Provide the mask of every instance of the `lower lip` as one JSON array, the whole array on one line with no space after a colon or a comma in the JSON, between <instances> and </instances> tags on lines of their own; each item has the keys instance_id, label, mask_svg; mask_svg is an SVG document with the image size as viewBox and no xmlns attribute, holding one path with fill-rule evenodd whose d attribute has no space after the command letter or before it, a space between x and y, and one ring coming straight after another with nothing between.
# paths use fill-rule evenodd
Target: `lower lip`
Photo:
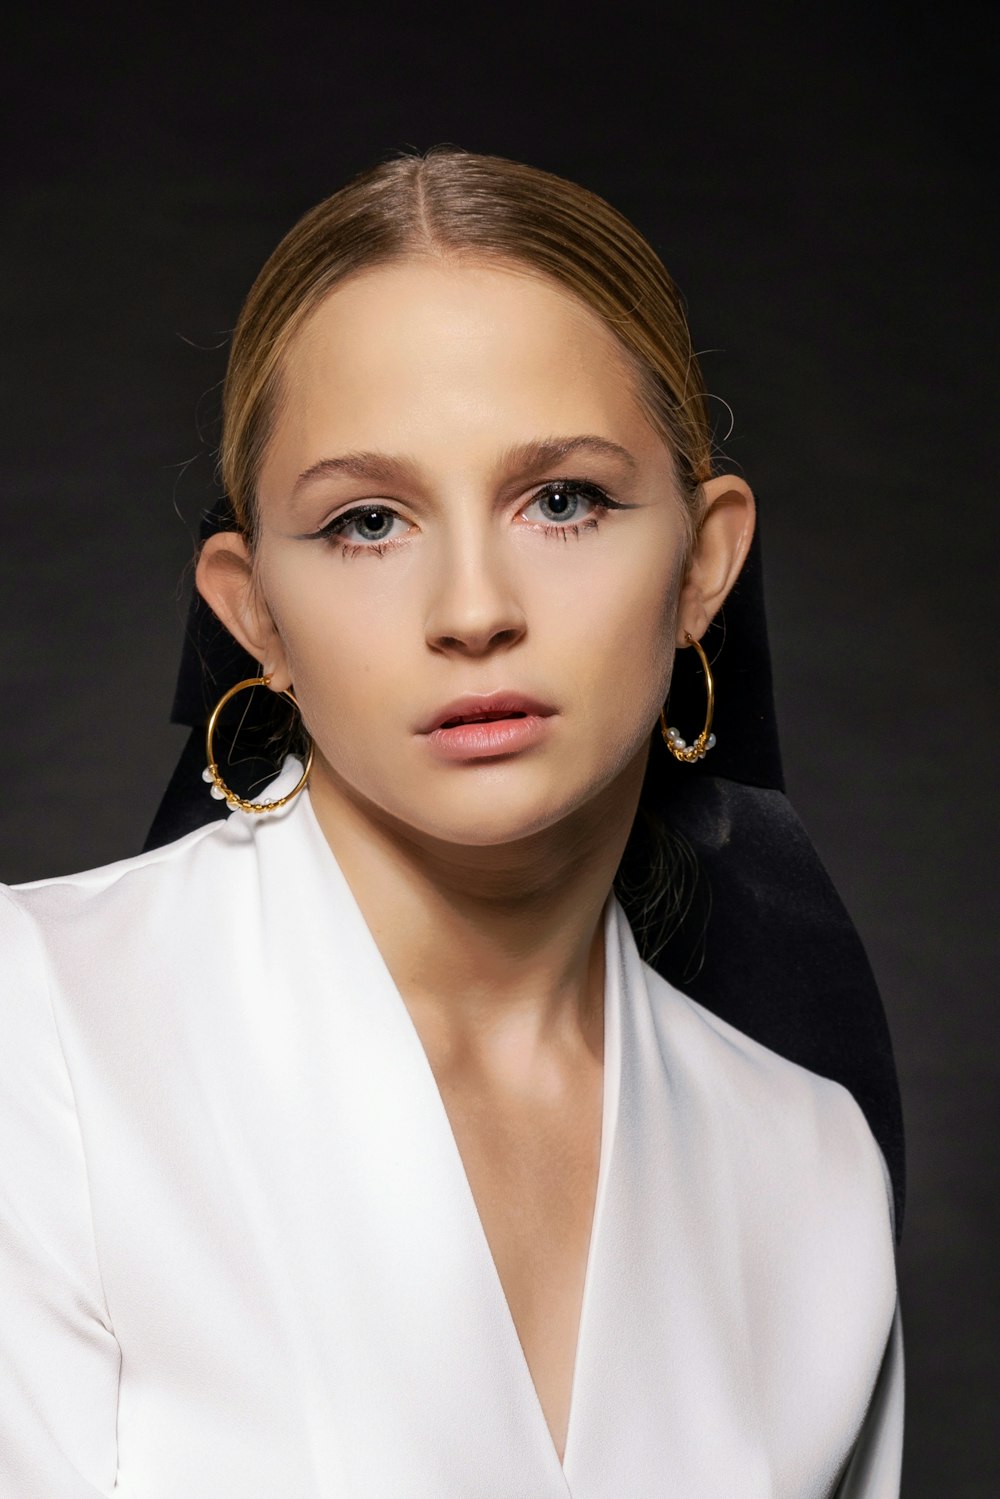
<instances>
[{"instance_id":1,"label":"lower lip","mask_svg":"<svg viewBox=\"0 0 1000 1499\"><path fill-rule=\"evenodd\" d=\"M517 752L539 742L545 735L548 716L528 715L522 718L467 723L449 728L438 728L425 736L430 746L440 757L451 760L478 759Z\"/></svg>"}]
</instances>

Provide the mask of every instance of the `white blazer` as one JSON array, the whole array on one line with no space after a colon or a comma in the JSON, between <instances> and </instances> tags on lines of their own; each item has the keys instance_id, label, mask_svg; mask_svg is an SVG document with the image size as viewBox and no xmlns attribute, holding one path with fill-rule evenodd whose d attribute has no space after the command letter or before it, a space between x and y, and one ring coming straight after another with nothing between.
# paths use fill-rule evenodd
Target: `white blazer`
<instances>
[{"instance_id":1,"label":"white blazer","mask_svg":"<svg viewBox=\"0 0 1000 1499\"><path fill-rule=\"evenodd\" d=\"M304 794L286 810L260 818L238 812L163 848L89 873L0 890L2 1058L0 1065L0 1495L6 1499L672 1499L895 1499L899 1492L903 1379L888 1171L861 1111L846 1089L770 1052L677 991L642 962L620 903L606 901L605 1073L601 1157L564 1464L550 1438L434 1077L408 1012ZM290 760L267 795L291 788L299 767Z\"/></svg>"}]
</instances>

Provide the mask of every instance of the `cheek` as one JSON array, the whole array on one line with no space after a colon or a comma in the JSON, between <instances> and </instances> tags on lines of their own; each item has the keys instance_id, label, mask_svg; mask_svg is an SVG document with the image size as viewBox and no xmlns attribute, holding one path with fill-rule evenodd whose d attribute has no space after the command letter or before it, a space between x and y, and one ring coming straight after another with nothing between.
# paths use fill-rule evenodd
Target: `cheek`
<instances>
[{"instance_id":1,"label":"cheek","mask_svg":"<svg viewBox=\"0 0 1000 1499\"><path fill-rule=\"evenodd\" d=\"M263 593L287 654L289 665L299 677L304 671L312 675L318 662L340 665L345 657L363 653L364 641L370 641L369 654L373 659L384 653L387 640L394 635L399 642L399 622L392 605L397 592L378 557L355 562L317 544L310 544L307 552L276 550L261 573Z\"/></svg>"},{"instance_id":2,"label":"cheek","mask_svg":"<svg viewBox=\"0 0 1000 1499\"><path fill-rule=\"evenodd\" d=\"M404 644L412 629L403 624L410 612L401 608L397 590L392 589L380 559L363 559L353 563L318 551L316 557L283 566L281 559L270 566L264 585L269 607L283 645L287 665L304 720L321 745L340 755L358 743L358 720L375 719L384 711L385 699L405 682L406 666ZM370 576L358 578L358 569Z\"/></svg>"},{"instance_id":3,"label":"cheek","mask_svg":"<svg viewBox=\"0 0 1000 1499\"><path fill-rule=\"evenodd\" d=\"M552 628L566 639L568 656L573 640L579 645L576 654L582 668L630 683L649 681L654 698L665 673L669 674L674 652L674 631L683 558L663 537L653 536L646 547L597 550L569 575L550 582L542 601ZM580 544L581 554L589 543Z\"/></svg>"}]
</instances>

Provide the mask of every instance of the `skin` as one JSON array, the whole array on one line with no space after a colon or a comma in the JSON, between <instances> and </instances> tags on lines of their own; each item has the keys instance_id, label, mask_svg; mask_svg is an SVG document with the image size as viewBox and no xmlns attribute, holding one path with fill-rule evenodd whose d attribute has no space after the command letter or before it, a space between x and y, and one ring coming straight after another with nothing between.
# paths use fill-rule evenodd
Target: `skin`
<instances>
[{"instance_id":1,"label":"skin","mask_svg":"<svg viewBox=\"0 0 1000 1499\"><path fill-rule=\"evenodd\" d=\"M744 480L729 474L704 484L702 519L691 551L670 451L645 416L617 342L596 316L551 280L508 264L424 256L357 275L328 296L295 337L284 368L284 399L259 478L260 539L254 556L235 532L212 536L199 559L197 585L211 607L272 678L272 691L293 686L317 753L308 793L319 823L358 901L420 1036L450 1119L495 1264L559 1458L564 1452L580 1309L597 1184L603 1089L603 909L634 818L651 738L685 632L699 639L738 575L753 536L754 500ZM505 687L527 692L556 708L543 742L514 754L459 763L436 760L415 727L460 693ZM515 461L519 446L587 434L624 448L633 460L581 447L558 461ZM626 508L598 511L584 491L566 519L538 493L554 479L594 484ZM398 519L347 528L355 554L315 533L349 508L388 505ZM325 470L303 479L322 460L363 452L406 461L391 472Z\"/></svg>"}]
</instances>

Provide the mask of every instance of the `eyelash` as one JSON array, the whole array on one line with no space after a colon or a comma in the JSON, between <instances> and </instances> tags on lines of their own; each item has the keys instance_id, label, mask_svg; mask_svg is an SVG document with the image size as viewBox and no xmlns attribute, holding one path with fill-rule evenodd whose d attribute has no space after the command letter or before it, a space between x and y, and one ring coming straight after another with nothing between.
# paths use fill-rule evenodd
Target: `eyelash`
<instances>
[{"instance_id":1,"label":"eyelash","mask_svg":"<svg viewBox=\"0 0 1000 1499\"><path fill-rule=\"evenodd\" d=\"M563 525L543 524L540 529L548 536L559 535L565 539L568 535L579 536L583 530L596 530L602 515L613 509L629 508L612 499L600 486L588 481L566 479L550 481L535 492L529 504L553 494L567 491L587 499L599 513L590 515L584 520ZM356 507L338 516L313 535L317 539L323 539L337 546L346 557L362 554L382 556L402 542L402 537L382 542L352 543L342 539L342 534L354 519L374 513L382 513L395 517L397 513L385 504L371 504Z\"/></svg>"}]
</instances>

